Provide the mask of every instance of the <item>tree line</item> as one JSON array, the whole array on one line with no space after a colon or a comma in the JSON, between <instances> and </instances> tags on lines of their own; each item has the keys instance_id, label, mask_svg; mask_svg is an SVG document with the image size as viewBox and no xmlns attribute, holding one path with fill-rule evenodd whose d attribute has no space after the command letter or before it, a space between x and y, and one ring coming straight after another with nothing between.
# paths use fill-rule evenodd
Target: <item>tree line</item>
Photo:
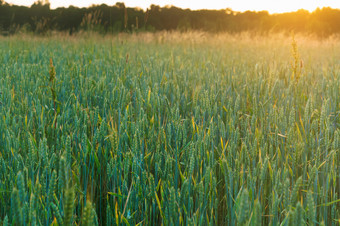
<instances>
[{"instance_id":1,"label":"tree line","mask_svg":"<svg viewBox=\"0 0 340 226\"><path fill-rule=\"evenodd\" d=\"M46 33L53 30L67 32L71 34L83 30L88 30L106 33L143 31L174 30L186 31L189 30L197 30L209 32L228 32L233 33L237 32L250 31L261 33L289 31L313 34L320 36L327 36L340 33L340 10L327 7L310 12L305 10L299 10L294 12L275 14L270 14L266 11L254 12L256 11L237 12L230 9L216 10L195 10L183 9L172 6L166 7L162 7L155 5L151 5L146 11L139 8L130 8L125 6L124 3L117 3L113 6L109 6L105 4L92 6L87 8L80 8L72 6L65 8L50 9L50 3L41 0L36 2L29 7L23 6L12 5L0 0L0 32L3 34L11 34L21 31L33 32L40 34Z\"/></svg>"}]
</instances>

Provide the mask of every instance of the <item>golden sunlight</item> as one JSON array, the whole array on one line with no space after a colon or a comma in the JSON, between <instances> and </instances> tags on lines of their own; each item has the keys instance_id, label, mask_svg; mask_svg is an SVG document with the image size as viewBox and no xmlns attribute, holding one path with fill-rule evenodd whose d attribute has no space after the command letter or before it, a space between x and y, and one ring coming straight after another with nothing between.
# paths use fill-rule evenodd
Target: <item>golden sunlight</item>
<instances>
[{"instance_id":1,"label":"golden sunlight","mask_svg":"<svg viewBox=\"0 0 340 226\"><path fill-rule=\"evenodd\" d=\"M249 10L254 11L260 11L265 10L271 13L278 13L296 11L300 9L304 9L310 11L312 11L319 7L320 8L325 7L340 8L340 1L336 0L287 0L283 1L275 0L214 0L207 1L187 0L128 0L118 2L124 2L127 7L138 7L146 9L152 4L159 5L162 7L168 5L173 5L182 8L189 8L194 10L199 9L221 9L230 8L235 11L245 11ZM51 8L63 7L67 7L70 5L81 7L87 7L93 4L101 4L114 5L116 1L108 0L84 0L80 1L76 0L50 0ZM13 4L31 6L36 0L7 0L6 2Z\"/></svg>"}]
</instances>

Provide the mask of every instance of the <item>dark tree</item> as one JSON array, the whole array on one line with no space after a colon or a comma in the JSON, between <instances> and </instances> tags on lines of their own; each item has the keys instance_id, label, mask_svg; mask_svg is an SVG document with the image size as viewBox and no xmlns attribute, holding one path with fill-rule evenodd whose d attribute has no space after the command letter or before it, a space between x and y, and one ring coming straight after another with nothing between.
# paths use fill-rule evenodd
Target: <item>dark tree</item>
<instances>
[{"instance_id":1,"label":"dark tree","mask_svg":"<svg viewBox=\"0 0 340 226\"><path fill-rule=\"evenodd\" d=\"M146 12L138 8L127 8L123 2L117 2L114 6L109 6L105 4L92 6L88 8L80 8L72 6L65 8L50 9L50 5L48 0L38 0L30 7L26 7L6 4L4 0L0 0L0 31L12 33L23 27L28 30L38 33L44 33L50 30L65 31L71 34L80 30L93 30L97 32L105 33L122 32L134 32L140 30L178 30L182 31L193 30L197 30L209 32L228 32L232 33L237 32L250 31L260 33L291 31L315 34L324 37L340 32L340 10L336 9L326 8L318 9L311 13L305 10L300 10L295 12L276 14L271 15L266 11L256 12L252 11L240 12L235 12L230 9L220 10L195 10L183 9L171 6L161 7L157 5L151 5Z\"/></svg>"}]
</instances>

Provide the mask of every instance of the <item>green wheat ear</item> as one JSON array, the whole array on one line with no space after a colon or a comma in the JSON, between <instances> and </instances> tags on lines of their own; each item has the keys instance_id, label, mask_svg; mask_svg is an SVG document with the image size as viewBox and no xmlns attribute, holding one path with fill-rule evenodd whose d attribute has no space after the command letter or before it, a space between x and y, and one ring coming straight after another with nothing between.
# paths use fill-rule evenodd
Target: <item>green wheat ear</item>
<instances>
[{"instance_id":1,"label":"green wheat ear","mask_svg":"<svg viewBox=\"0 0 340 226\"><path fill-rule=\"evenodd\" d=\"M254 207L253 214L253 224L251 225L255 226L259 226L262 225L262 211L260 202L257 200Z\"/></svg>"},{"instance_id":2,"label":"green wheat ear","mask_svg":"<svg viewBox=\"0 0 340 226\"><path fill-rule=\"evenodd\" d=\"M292 226L295 225L296 221L295 223L295 217L296 219L295 214L296 213L292 210L289 210L288 217L288 226Z\"/></svg>"},{"instance_id":3,"label":"green wheat ear","mask_svg":"<svg viewBox=\"0 0 340 226\"><path fill-rule=\"evenodd\" d=\"M90 226L93 225L92 210L92 204L89 200L88 202L87 200L86 205L83 211L82 224L82 225L86 226Z\"/></svg>"},{"instance_id":4,"label":"green wheat ear","mask_svg":"<svg viewBox=\"0 0 340 226\"><path fill-rule=\"evenodd\" d=\"M73 188L67 188L65 192L65 197L64 214L64 222L66 226L68 225L72 225L73 212L74 204L74 193Z\"/></svg>"},{"instance_id":5,"label":"green wheat ear","mask_svg":"<svg viewBox=\"0 0 340 226\"><path fill-rule=\"evenodd\" d=\"M307 211L309 212L307 212L309 223L309 225L315 225L314 220L315 222L315 206L312 193L310 190L307 195Z\"/></svg>"},{"instance_id":6,"label":"green wheat ear","mask_svg":"<svg viewBox=\"0 0 340 226\"><path fill-rule=\"evenodd\" d=\"M291 196L291 204L294 205L297 203L299 195L299 191L302 183L302 180L301 175L297 180L292 191Z\"/></svg>"},{"instance_id":7,"label":"green wheat ear","mask_svg":"<svg viewBox=\"0 0 340 226\"><path fill-rule=\"evenodd\" d=\"M52 202L51 206L53 210L54 214L56 217L57 221L59 225L63 225L63 221L61 216L60 213L60 212L57 206L53 203Z\"/></svg>"},{"instance_id":8,"label":"green wheat ear","mask_svg":"<svg viewBox=\"0 0 340 226\"><path fill-rule=\"evenodd\" d=\"M22 224L22 208L20 200L19 193L18 189L14 188L13 187L12 198L11 196L12 202L12 206L15 219L16 222L18 222L18 224Z\"/></svg>"},{"instance_id":9,"label":"green wheat ear","mask_svg":"<svg viewBox=\"0 0 340 226\"><path fill-rule=\"evenodd\" d=\"M296 225L305 225L304 218L303 208L302 207L300 202L299 201L296 207L295 212L296 220L295 218Z\"/></svg>"},{"instance_id":10,"label":"green wheat ear","mask_svg":"<svg viewBox=\"0 0 340 226\"><path fill-rule=\"evenodd\" d=\"M246 225L247 222L249 218L249 194L247 189L244 189L241 195L238 217L238 225Z\"/></svg>"},{"instance_id":11,"label":"green wheat ear","mask_svg":"<svg viewBox=\"0 0 340 226\"><path fill-rule=\"evenodd\" d=\"M6 215L3 221L3 226L8 226L9 225L8 220L8 216Z\"/></svg>"},{"instance_id":12,"label":"green wheat ear","mask_svg":"<svg viewBox=\"0 0 340 226\"><path fill-rule=\"evenodd\" d=\"M57 175L55 170L53 170L50 182L50 184L48 192L48 199L47 199L49 203L52 203L54 193L56 189Z\"/></svg>"},{"instance_id":13,"label":"green wheat ear","mask_svg":"<svg viewBox=\"0 0 340 226\"><path fill-rule=\"evenodd\" d=\"M97 214L95 208L92 208L93 225L95 226L98 226L98 219Z\"/></svg>"}]
</instances>

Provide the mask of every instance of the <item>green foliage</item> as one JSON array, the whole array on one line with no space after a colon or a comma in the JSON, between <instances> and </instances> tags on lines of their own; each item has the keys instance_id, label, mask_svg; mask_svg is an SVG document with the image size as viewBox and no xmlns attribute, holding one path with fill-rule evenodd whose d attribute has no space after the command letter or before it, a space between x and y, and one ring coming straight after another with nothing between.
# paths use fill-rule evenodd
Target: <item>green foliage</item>
<instances>
[{"instance_id":1,"label":"green foliage","mask_svg":"<svg viewBox=\"0 0 340 226\"><path fill-rule=\"evenodd\" d=\"M0 49L0 138L0 224L9 225L233 225L298 225L337 224L339 217L340 89L340 70L338 66L340 46L338 41L321 42L296 36L296 41L299 45L299 58L306 61L300 79L288 79L294 69L290 65L292 55L290 36L259 36L194 33L152 33L102 37L89 34L85 37L21 37L1 38Z\"/></svg>"}]
</instances>

